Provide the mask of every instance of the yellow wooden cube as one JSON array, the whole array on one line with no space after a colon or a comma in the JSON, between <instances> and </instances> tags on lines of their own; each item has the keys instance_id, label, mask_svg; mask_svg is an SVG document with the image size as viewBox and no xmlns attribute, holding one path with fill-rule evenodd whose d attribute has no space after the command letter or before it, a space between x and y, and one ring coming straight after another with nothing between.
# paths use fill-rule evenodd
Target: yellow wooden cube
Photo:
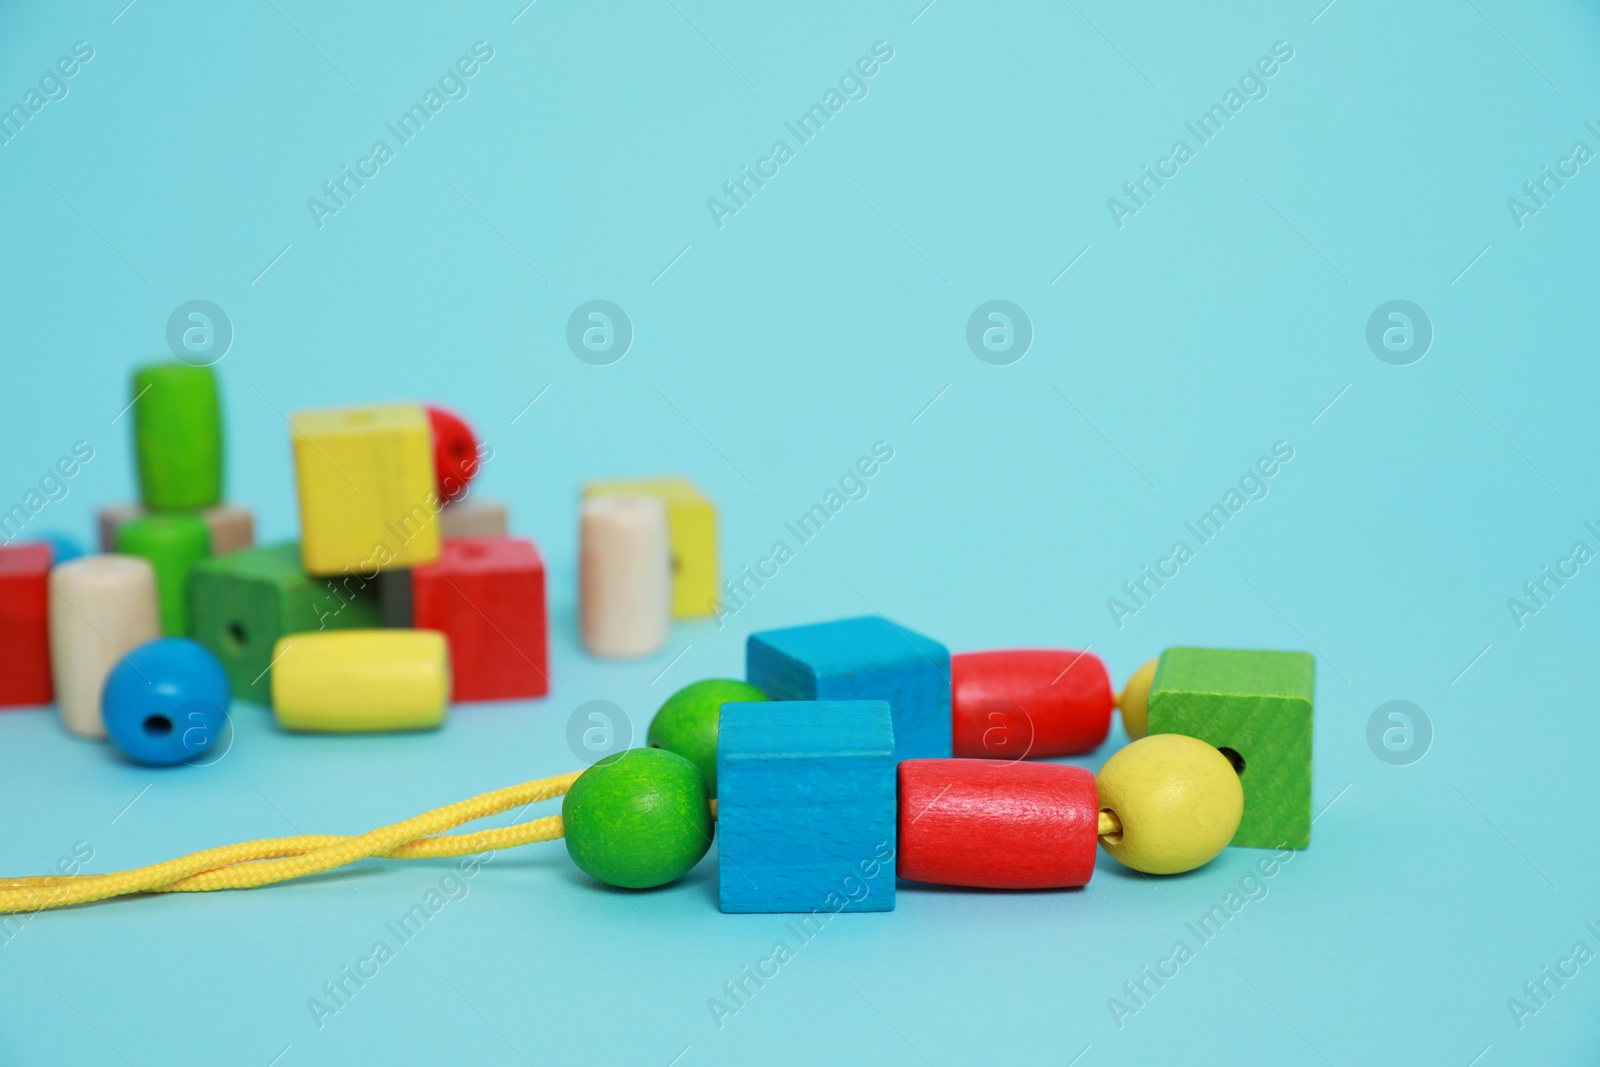
<instances>
[{"instance_id":1,"label":"yellow wooden cube","mask_svg":"<svg viewBox=\"0 0 1600 1067\"><path fill-rule=\"evenodd\" d=\"M715 614L718 597L718 567L715 505L693 484L683 477L591 483L584 487L584 496L621 492L646 494L660 499L667 507L673 578L673 615L681 618Z\"/></svg>"},{"instance_id":2,"label":"yellow wooden cube","mask_svg":"<svg viewBox=\"0 0 1600 1067\"><path fill-rule=\"evenodd\" d=\"M302 565L309 574L324 575L351 572L370 576L382 568L407 567L436 560L441 552L438 514L442 507L436 492L430 424L422 406L397 404L297 412L290 419L300 504Z\"/></svg>"}]
</instances>

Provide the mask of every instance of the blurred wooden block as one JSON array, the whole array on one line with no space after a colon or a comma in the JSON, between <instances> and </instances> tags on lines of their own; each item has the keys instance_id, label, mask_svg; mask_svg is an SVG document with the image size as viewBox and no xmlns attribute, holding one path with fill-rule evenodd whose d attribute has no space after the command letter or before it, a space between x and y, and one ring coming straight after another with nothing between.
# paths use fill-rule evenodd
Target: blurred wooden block
<instances>
[{"instance_id":1,"label":"blurred wooden block","mask_svg":"<svg viewBox=\"0 0 1600 1067\"><path fill-rule=\"evenodd\" d=\"M244 550L198 562L190 573L191 636L218 657L227 673L235 698L268 704L273 646L286 634L311 631L374 628L381 625L376 579L353 574L329 578L311 578L301 567L299 545L293 541Z\"/></svg>"},{"instance_id":2,"label":"blurred wooden block","mask_svg":"<svg viewBox=\"0 0 1600 1067\"><path fill-rule=\"evenodd\" d=\"M51 662L57 705L65 729L83 737L102 738L106 737L101 710L101 691L108 673L127 651L161 636L154 567L145 559L120 555L85 556L56 567L50 573L49 622Z\"/></svg>"},{"instance_id":3,"label":"blurred wooden block","mask_svg":"<svg viewBox=\"0 0 1600 1067\"><path fill-rule=\"evenodd\" d=\"M188 589L190 574L195 564L210 554L209 531L205 523L192 512L152 512L129 520L118 529L117 548L120 553L144 558L151 563L155 571L159 613L164 634L168 636L187 636L189 630L188 607Z\"/></svg>"},{"instance_id":4,"label":"blurred wooden block","mask_svg":"<svg viewBox=\"0 0 1600 1067\"><path fill-rule=\"evenodd\" d=\"M446 505L440 516L441 537L445 539L472 537L507 537L509 530L509 514L507 505L503 502L471 496Z\"/></svg>"},{"instance_id":5,"label":"blurred wooden block","mask_svg":"<svg viewBox=\"0 0 1600 1067\"><path fill-rule=\"evenodd\" d=\"M299 411L290 417L300 510L302 566L312 575L327 575L430 562L439 556L440 532L431 430L428 418L418 404Z\"/></svg>"},{"instance_id":6,"label":"blurred wooden block","mask_svg":"<svg viewBox=\"0 0 1600 1067\"><path fill-rule=\"evenodd\" d=\"M691 482L681 477L591 483L584 488L584 497L612 493L643 493L660 499L667 509L672 557L673 594L672 610L675 617L694 617L715 614L718 597L718 573L716 511L712 502Z\"/></svg>"},{"instance_id":7,"label":"blurred wooden block","mask_svg":"<svg viewBox=\"0 0 1600 1067\"><path fill-rule=\"evenodd\" d=\"M526 538L445 539L440 560L411 569L412 626L444 632L450 642L453 701L503 700L542 696L549 692L544 564L534 543Z\"/></svg>"},{"instance_id":8,"label":"blurred wooden block","mask_svg":"<svg viewBox=\"0 0 1600 1067\"><path fill-rule=\"evenodd\" d=\"M48 705L53 697L49 645L48 604L48 575L54 559L54 550L50 544L38 543L0 547L0 706Z\"/></svg>"},{"instance_id":9,"label":"blurred wooden block","mask_svg":"<svg viewBox=\"0 0 1600 1067\"><path fill-rule=\"evenodd\" d=\"M99 541L99 552L108 554L116 552L117 534L121 526L132 519L146 514L146 510L141 504L126 502L102 507L97 513L97 525Z\"/></svg>"},{"instance_id":10,"label":"blurred wooden block","mask_svg":"<svg viewBox=\"0 0 1600 1067\"><path fill-rule=\"evenodd\" d=\"M272 705L279 725L286 730L332 733L382 732L436 728L443 723L449 697L451 672L448 642L443 634L427 630L381 629L287 635L278 642L272 678Z\"/></svg>"},{"instance_id":11,"label":"blurred wooden block","mask_svg":"<svg viewBox=\"0 0 1600 1067\"><path fill-rule=\"evenodd\" d=\"M580 505L580 630L584 648L592 655L613 658L634 658L650 655L664 646L671 621L670 554L666 510L660 499L646 494L616 494L587 496Z\"/></svg>"},{"instance_id":12,"label":"blurred wooden block","mask_svg":"<svg viewBox=\"0 0 1600 1067\"><path fill-rule=\"evenodd\" d=\"M138 367L132 381L132 410L135 451L142 503L151 508L170 509L206 508L219 502L223 495L224 459L223 422L215 369L171 360Z\"/></svg>"},{"instance_id":13,"label":"blurred wooden block","mask_svg":"<svg viewBox=\"0 0 1600 1067\"><path fill-rule=\"evenodd\" d=\"M254 546L253 527L253 515L251 510L241 505L224 503L201 511L199 516L209 529L212 555L222 555Z\"/></svg>"}]
</instances>

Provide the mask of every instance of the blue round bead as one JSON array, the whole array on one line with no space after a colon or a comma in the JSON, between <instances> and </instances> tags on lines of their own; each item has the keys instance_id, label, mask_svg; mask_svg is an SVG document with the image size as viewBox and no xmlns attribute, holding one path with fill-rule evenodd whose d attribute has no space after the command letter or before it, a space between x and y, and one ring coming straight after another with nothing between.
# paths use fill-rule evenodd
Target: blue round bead
<instances>
[{"instance_id":1,"label":"blue round bead","mask_svg":"<svg viewBox=\"0 0 1600 1067\"><path fill-rule=\"evenodd\" d=\"M160 766L176 764L195 759L216 743L224 729L231 693L226 674L215 656L197 642L184 638L162 638L131 649L109 673L102 694L103 719L110 742L129 759L142 764Z\"/></svg>"},{"instance_id":2,"label":"blue round bead","mask_svg":"<svg viewBox=\"0 0 1600 1067\"><path fill-rule=\"evenodd\" d=\"M40 532L32 539L50 545L53 553L52 567L85 556L85 550L76 539L66 534L54 531Z\"/></svg>"}]
</instances>

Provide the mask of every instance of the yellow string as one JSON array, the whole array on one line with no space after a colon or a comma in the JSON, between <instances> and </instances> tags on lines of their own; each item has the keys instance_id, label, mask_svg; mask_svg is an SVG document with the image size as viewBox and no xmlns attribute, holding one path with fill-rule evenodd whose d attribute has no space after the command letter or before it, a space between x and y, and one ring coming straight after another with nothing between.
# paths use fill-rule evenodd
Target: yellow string
<instances>
[{"instance_id":1,"label":"yellow string","mask_svg":"<svg viewBox=\"0 0 1600 1067\"><path fill-rule=\"evenodd\" d=\"M573 772L488 792L357 836L317 834L257 840L206 850L154 865L106 874L53 875L0 879L0 914L46 910L143 892L197 892L258 887L329 870L366 858L422 859L457 856L562 838L562 820L558 814L506 827L461 834L443 832L471 821L565 794L581 772Z\"/></svg>"}]
</instances>

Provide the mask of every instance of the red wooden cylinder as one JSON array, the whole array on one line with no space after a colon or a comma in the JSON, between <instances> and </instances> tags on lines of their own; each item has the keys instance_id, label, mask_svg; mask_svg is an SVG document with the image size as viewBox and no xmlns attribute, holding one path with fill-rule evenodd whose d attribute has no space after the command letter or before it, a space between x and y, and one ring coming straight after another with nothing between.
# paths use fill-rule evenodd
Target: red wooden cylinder
<instances>
[{"instance_id":1,"label":"red wooden cylinder","mask_svg":"<svg viewBox=\"0 0 1600 1067\"><path fill-rule=\"evenodd\" d=\"M958 886L1000 889L1074 888L1088 883L1093 873L1098 835L1098 802L1094 775L1085 768L1055 764L973 759L921 759L901 761L899 768L897 876L908 880Z\"/></svg>"},{"instance_id":2,"label":"red wooden cylinder","mask_svg":"<svg viewBox=\"0 0 1600 1067\"><path fill-rule=\"evenodd\" d=\"M958 757L1004 759L1078 754L1093 750L1105 740L1110 727L1114 698L1105 664L1093 653L1064 650L1000 650L960 653L951 657L953 754Z\"/></svg>"},{"instance_id":3,"label":"red wooden cylinder","mask_svg":"<svg viewBox=\"0 0 1600 1067\"><path fill-rule=\"evenodd\" d=\"M424 407L431 426L434 457L436 489L441 500L452 500L462 495L479 469L478 442L470 426L456 414L446 409L432 405Z\"/></svg>"}]
</instances>

